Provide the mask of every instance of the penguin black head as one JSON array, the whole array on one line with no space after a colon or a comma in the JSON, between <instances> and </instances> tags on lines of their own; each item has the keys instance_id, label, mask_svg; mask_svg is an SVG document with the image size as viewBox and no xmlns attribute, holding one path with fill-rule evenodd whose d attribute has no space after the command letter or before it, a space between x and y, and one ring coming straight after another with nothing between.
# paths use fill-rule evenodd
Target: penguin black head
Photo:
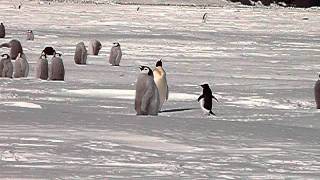
<instances>
[{"instance_id":1,"label":"penguin black head","mask_svg":"<svg viewBox=\"0 0 320 180\"><path fill-rule=\"evenodd\" d=\"M32 30L27 30L28 33L32 33Z\"/></svg>"},{"instance_id":2,"label":"penguin black head","mask_svg":"<svg viewBox=\"0 0 320 180\"><path fill-rule=\"evenodd\" d=\"M2 21L1 24L2 25L3 25Z\"/></svg>"},{"instance_id":3,"label":"penguin black head","mask_svg":"<svg viewBox=\"0 0 320 180\"><path fill-rule=\"evenodd\" d=\"M139 67L141 72L140 73L144 74L148 74L149 76L153 75L153 71L147 66L141 66Z\"/></svg>"},{"instance_id":4,"label":"penguin black head","mask_svg":"<svg viewBox=\"0 0 320 180\"><path fill-rule=\"evenodd\" d=\"M204 84L200 85L203 89L209 88L209 85L207 84Z\"/></svg>"},{"instance_id":5,"label":"penguin black head","mask_svg":"<svg viewBox=\"0 0 320 180\"><path fill-rule=\"evenodd\" d=\"M161 68L162 66L162 59L160 59L160 60L156 62L156 67L160 66Z\"/></svg>"},{"instance_id":6,"label":"penguin black head","mask_svg":"<svg viewBox=\"0 0 320 180\"><path fill-rule=\"evenodd\" d=\"M114 44L114 47L120 47L120 44L117 42L112 43Z\"/></svg>"},{"instance_id":7,"label":"penguin black head","mask_svg":"<svg viewBox=\"0 0 320 180\"><path fill-rule=\"evenodd\" d=\"M53 47L45 47L45 49L41 52L43 52L47 55L54 55L56 51L55 50Z\"/></svg>"},{"instance_id":8,"label":"penguin black head","mask_svg":"<svg viewBox=\"0 0 320 180\"><path fill-rule=\"evenodd\" d=\"M6 55L6 59L10 59L10 58L9 54L2 54L1 57L5 57Z\"/></svg>"}]
</instances>

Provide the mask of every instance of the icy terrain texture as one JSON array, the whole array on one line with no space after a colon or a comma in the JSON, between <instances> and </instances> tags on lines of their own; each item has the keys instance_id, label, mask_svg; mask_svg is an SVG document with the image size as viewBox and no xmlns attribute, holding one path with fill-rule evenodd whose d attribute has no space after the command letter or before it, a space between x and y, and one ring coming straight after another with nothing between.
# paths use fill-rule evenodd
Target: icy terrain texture
<instances>
[{"instance_id":1,"label":"icy terrain texture","mask_svg":"<svg viewBox=\"0 0 320 180\"><path fill-rule=\"evenodd\" d=\"M0 79L0 178L17 179L97 179L114 178L137 179L318 179L320 175L320 112L314 108L313 86L320 71L320 23L319 9L248 8L226 7L213 8L140 6L139 12L136 6L104 5L103 6L54 3L50 5L26 1L20 10L16 9L7 1L0 1L0 20L6 25L8 36L0 40L0 44L15 38L21 41L30 64L30 77L21 79ZM170 88L169 101L164 104L164 112L155 117L136 116L134 109L134 91L139 64L154 67L156 61L162 57ZM43 48L49 45L62 52L66 71L65 82L42 81L34 79L36 63ZM103 45L100 56L88 56L88 65L74 65L73 56L76 44L83 40L87 46L91 39L99 39ZM196 100L202 90L198 85L204 82L209 83L220 102L213 105L217 117L208 117L203 114ZM119 67L113 67L107 64L109 52L114 41L120 42L123 52L123 58ZM33 29L36 41L25 41L27 29ZM203 13L208 13L207 23L202 23ZM0 53L6 53L9 49L1 48Z\"/></svg>"}]
</instances>

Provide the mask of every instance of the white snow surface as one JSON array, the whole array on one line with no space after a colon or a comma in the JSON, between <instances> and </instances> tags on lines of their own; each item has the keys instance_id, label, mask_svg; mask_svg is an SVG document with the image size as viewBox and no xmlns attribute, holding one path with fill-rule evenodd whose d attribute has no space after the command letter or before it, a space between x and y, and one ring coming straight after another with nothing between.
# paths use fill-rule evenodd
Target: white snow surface
<instances>
[{"instance_id":1,"label":"white snow surface","mask_svg":"<svg viewBox=\"0 0 320 180\"><path fill-rule=\"evenodd\" d=\"M29 77L20 79L0 79L0 179L253 179L320 179L320 111L315 108L313 87L320 71L319 59L320 25L319 8L303 9L272 7L249 7L239 6L211 7L145 6L131 6L108 4L39 3L35 1L23 1L21 10L14 8L20 1L0 0L0 21L5 24L7 35L0 43L15 39L20 40L30 65ZM170 89L169 98L158 116L137 116L134 107L135 85L140 65L149 65L152 69L161 57ZM66 74L64 82L45 81L34 79L36 63L44 46L52 46L62 53ZM102 48L98 56L88 55L88 65L75 65L73 59L75 45L82 41L87 45L91 39L101 40ZM202 93L199 85L208 82L219 102L213 102L213 111L217 117L204 115L196 99ZM107 62L112 43L118 41L124 53L119 67L112 67ZM25 41L27 29L34 30L35 41ZM202 22L203 13L208 13L206 23ZM8 48L0 48L0 54L9 52Z\"/></svg>"}]
</instances>

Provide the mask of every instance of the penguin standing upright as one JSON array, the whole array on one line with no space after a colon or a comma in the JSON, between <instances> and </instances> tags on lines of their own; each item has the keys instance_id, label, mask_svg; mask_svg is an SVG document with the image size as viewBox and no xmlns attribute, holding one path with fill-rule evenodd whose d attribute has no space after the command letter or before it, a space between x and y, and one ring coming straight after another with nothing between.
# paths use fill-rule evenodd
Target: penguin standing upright
<instances>
[{"instance_id":1,"label":"penguin standing upright","mask_svg":"<svg viewBox=\"0 0 320 180\"><path fill-rule=\"evenodd\" d=\"M42 53L38 61L36 69L36 78L38 78L43 80L47 80L48 78L48 61L45 53Z\"/></svg>"},{"instance_id":2,"label":"penguin standing upright","mask_svg":"<svg viewBox=\"0 0 320 180\"><path fill-rule=\"evenodd\" d=\"M83 42L81 42L77 44L76 47L74 58L75 63L78 64L86 64L87 56L87 51L85 46Z\"/></svg>"},{"instance_id":3,"label":"penguin standing upright","mask_svg":"<svg viewBox=\"0 0 320 180\"><path fill-rule=\"evenodd\" d=\"M90 41L88 48L88 54L94 55L98 55L99 52L102 47L101 42L97 40L94 40Z\"/></svg>"},{"instance_id":4,"label":"penguin standing upright","mask_svg":"<svg viewBox=\"0 0 320 180\"><path fill-rule=\"evenodd\" d=\"M159 111L160 101L159 97L159 93L154 81L153 74L152 70L149 67L145 66L140 66L140 73L137 79L136 87L135 104L135 109L137 113L137 115L157 115Z\"/></svg>"},{"instance_id":5,"label":"penguin standing upright","mask_svg":"<svg viewBox=\"0 0 320 180\"><path fill-rule=\"evenodd\" d=\"M317 82L315 83L314 90L316 105L317 109L320 109L320 75L319 73L319 78Z\"/></svg>"},{"instance_id":6,"label":"penguin standing upright","mask_svg":"<svg viewBox=\"0 0 320 180\"><path fill-rule=\"evenodd\" d=\"M29 64L25 55L26 54L20 54L20 52L15 61L15 70L14 77L16 78L27 77L29 72Z\"/></svg>"},{"instance_id":7,"label":"penguin standing upright","mask_svg":"<svg viewBox=\"0 0 320 180\"><path fill-rule=\"evenodd\" d=\"M114 42L116 43L112 43L115 45L111 48L111 50L109 58L109 63L113 66L119 66L122 55L122 50L121 52L120 44L118 42Z\"/></svg>"},{"instance_id":8,"label":"penguin standing upright","mask_svg":"<svg viewBox=\"0 0 320 180\"><path fill-rule=\"evenodd\" d=\"M50 76L50 80L60 81L64 81L64 77L65 73L64 66L61 56L61 54L59 53L55 53L51 61L51 66L50 70L51 68Z\"/></svg>"},{"instance_id":9,"label":"penguin standing upright","mask_svg":"<svg viewBox=\"0 0 320 180\"><path fill-rule=\"evenodd\" d=\"M0 38L5 38L5 27L3 23L1 21L0 28Z\"/></svg>"},{"instance_id":10,"label":"penguin standing upright","mask_svg":"<svg viewBox=\"0 0 320 180\"><path fill-rule=\"evenodd\" d=\"M159 111L160 111L165 101L168 100L169 91L167 83L166 74L166 73L162 66L162 63L161 58L160 60L156 62L156 68L153 70L154 80L159 92L160 98L160 102Z\"/></svg>"},{"instance_id":11,"label":"penguin standing upright","mask_svg":"<svg viewBox=\"0 0 320 180\"><path fill-rule=\"evenodd\" d=\"M28 30L27 33L27 40L33 41L34 39L34 35L32 30Z\"/></svg>"},{"instance_id":12,"label":"penguin standing upright","mask_svg":"<svg viewBox=\"0 0 320 180\"><path fill-rule=\"evenodd\" d=\"M0 48L4 47L11 48L10 51L10 57L12 60L16 59L19 53L21 53L22 55L23 51L21 44L18 40L12 39L14 40L12 40L8 43L4 43L0 45Z\"/></svg>"},{"instance_id":13,"label":"penguin standing upright","mask_svg":"<svg viewBox=\"0 0 320 180\"><path fill-rule=\"evenodd\" d=\"M0 62L1 65L0 66L1 77L5 77L12 78L13 72L13 64L12 64L10 56L7 54L2 54L1 56L3 57Z\"/></svg>"},{"instance_id":14,"label":"penguin standing upright","mask_svg":"<svg viewBox=\"0 0 320 180\"><path fill-rule=\"evenodd\" d=\"M201 87L203 88L203 92L198 99L198 102L200 102L200 106L204 113L208 115L213 114L211 115L215 115L212 111L212 99L214 99L218 102L217 98L213 95L211 90L208 84L202 84Z\"/></svg>"}]
</instances>

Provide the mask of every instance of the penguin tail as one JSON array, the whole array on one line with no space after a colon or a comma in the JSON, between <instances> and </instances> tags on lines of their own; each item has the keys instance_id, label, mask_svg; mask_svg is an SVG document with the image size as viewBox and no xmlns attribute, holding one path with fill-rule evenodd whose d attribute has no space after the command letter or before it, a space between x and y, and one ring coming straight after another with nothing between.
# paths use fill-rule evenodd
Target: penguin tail
<instances>
[{"instance_id":1,"label":"penguin tail","mask_svg":"<svg viewBox=\"0 0 320 180\"><path fill-rule=\"evenodd\" d=\"M211 111L213 110L210 110L209 115L211 114L212 115L216 116L216 114Z\"/></svg>"}]
</instances>

